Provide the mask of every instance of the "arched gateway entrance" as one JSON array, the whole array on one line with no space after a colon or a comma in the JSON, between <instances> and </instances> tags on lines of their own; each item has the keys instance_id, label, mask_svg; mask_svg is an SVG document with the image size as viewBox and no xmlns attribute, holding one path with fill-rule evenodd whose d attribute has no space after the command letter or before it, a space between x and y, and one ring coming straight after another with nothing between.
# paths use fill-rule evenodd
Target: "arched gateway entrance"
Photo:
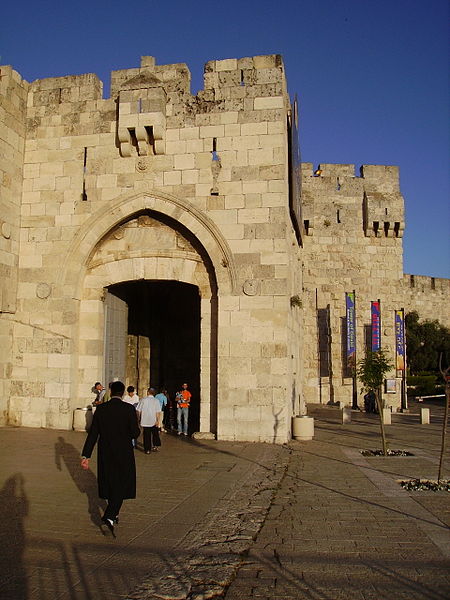
<instances>
[{"instance_id":1,"label":"arched gateway entrance","mask_svg":"<svg viewBox=\"0 0 450 600\"><path fill-rule=\"evenodd\" d=\"M103 210L82 227L73 243L66 262L62 281L67 293L72 285L72 300L79 299L79 318L73 338L78 348L77 364L73 363L73 372L77 382L77 396L87 398L94 380L110 376L107 364L111 359L109 346L118 329L126 336L125 364L121 368L130 384L139 385L141 394L148 380L153 386L164 385L173 393L183 381L187 380L197 401L192 412L191 430L216 433L217 429L217 386L218 292L220 288L229 296L233 291L234 271L230 250L214 224L198 210L173 197L152 197L141 195L118 201L107 212ZM123 306L122 325L108 318L110 299ZM80 254L85 256L80 270Z\"/></svg>"},{"instance_id":2,"label":"arched gateway entrance","mask_svg":"<svg viewBox=\"0 0 450 600\"><path fill-rule=\"evenodd\" d=\"M150 384L157 389L165 387L172 399L183 382L188 382L193 396L189 417L189 432L200 430L200 412L199 408L200 388L200 324L201 300L198 287L190 284L173 281L154 281L140 280L115 284L108 287L105 302L105 324L104 337L105 341L104 362L105 373L103 381L110 381L117 377L129 385L135 385L141 398Z\"/></svg>"}]
</instances>

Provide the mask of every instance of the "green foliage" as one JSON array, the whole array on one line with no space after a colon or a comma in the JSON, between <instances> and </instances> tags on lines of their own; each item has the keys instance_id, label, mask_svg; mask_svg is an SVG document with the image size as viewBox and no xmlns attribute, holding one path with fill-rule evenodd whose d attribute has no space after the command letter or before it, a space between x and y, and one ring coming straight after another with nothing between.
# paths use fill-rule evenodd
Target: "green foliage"
<instances>
[{"instance_id":1,"label":"green foliage","mask_svg":"<svg viewBox=\"0 0 450 600\"><path fill-rule=\"evenodd\" d=\"M439 381L438 376L434 374L430 375L425 375L421 375L409 376L407 378L408 391L408 395L413 396L432 395L436 394L441 393L442 386ZM415 386L412 388L409 386Z\"/></svg>"},{"instance_id":2,"label":"green foliage","mask_svg":"<svg viewBox=\"0 0 450 600\"><path fill-rule=\"evenodd\" d=\"M365 357L358 363L356 373L358 378L363 385L363 389L368 392L372 391L375 394L376 402L379 414L383 453L386 457L388 454L388 448L384 426L384 421L382 408L381 391L381 386L388 371L392 370L393 366L385 350L381 349L375 352L367 351Z\"/></svg>"},{"instance_id":3,"label":"green foliage","mask_svg":"<svg viewBox=\"0 0 450 600\"><path fill-rule=\"evenodd\" d=\"M440 324L437 320L420 322L418 313L414 311L405 315L407 358L407 362L410 373L415 375L421 372L426 371L439 374L439 357L442 352L443 358L443 366L446 367L450 362L450 330Z\"/></svg>"},{"instance_id":4,"label":"green foliage","mask_svg":"<svg viewBox=\"0 0 450 600\"><path fill-rule=\"evenodd\" d=\"M356 372L358 378L361 382L365 391L369 391L371 390L377 393L383 383L385 376L393 367L393 366L385 350L381 349L375 352L367 351L365 357L358 363Z\"/></svg>"}]
</instances>

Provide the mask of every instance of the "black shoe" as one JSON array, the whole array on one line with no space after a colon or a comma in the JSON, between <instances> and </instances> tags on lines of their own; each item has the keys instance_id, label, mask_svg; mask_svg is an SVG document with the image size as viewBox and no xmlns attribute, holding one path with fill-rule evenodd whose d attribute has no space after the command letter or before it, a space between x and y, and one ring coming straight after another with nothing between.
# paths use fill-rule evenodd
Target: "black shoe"
<instances>
[{"instance_id":1,"label":"black shoe","mask_svg":"<svg viewBox=\"0 0 450 600\"><path fill-rule=\"evenodd\" d=\"M114 527L114 521L105 517L102 517L102 522L107 526L111 533L114 538L117 536L115 536Z\"/></svg>"}]
</instances>

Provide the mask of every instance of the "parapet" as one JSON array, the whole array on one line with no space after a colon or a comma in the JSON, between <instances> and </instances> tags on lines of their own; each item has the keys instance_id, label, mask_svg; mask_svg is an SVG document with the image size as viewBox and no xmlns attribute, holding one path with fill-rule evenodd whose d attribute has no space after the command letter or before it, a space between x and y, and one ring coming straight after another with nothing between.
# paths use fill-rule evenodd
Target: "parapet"
<instances>
[{"instance_id":1,"label":"parapet","mask_svg":"<svg viewBox=\"0 0 450 600\"><path fill-rule=\"evenodd\" d=\"M30 86L30 92L28 100L28 107L46 106L68 102L79 102L89 100L97 100L102 98L102 93L103 85L97 75L90 73L89 74L77 75L34 80Z\"/></svg>"},{"instance_id":2,"label":"parapet","mask_svg":"<svg viewBox=\"0 0 450 600\"><path fill-rule=\"evenodd\" d=\"M204 90L215 90L216 98L239 98L247 95L246 85L253 90L252 96L257 97L277 96L287 93L287 88L282 57L277 54L273 55L265 55L235 59L214 60L206 63L204 71ZM234 92L230 92L230 88L234 88Z\"/></svg>"},{"instance_id":3,"label":"parapet","mask_svg":"<svg viewBox=\"0 0 450 600\"><path fill-rule=\"evenodd\" d=\"M185 63L179 63L164 65L156 65L155 58L150 56L142 56L140 67L114 71L111 74L111 98L116 98L121 90L125 88L134 89L163 86L167 94L168 93L190 94L190 90L191 74L188 67Z\"/></svg>"},{"instance_id":4,"label":"parapet","mask_svg":"<svg viewBox=\"0 0 450 600\"><path fill-rule=\"evenodd\" d=\"M322 163L314 170L312 163L303 163L302 168L302 207L306 233L311 236L315 227L316 215L327 216L326 221L342 224L352 219L356 228L358 219L362 218L364 234L368 237L402 237L404 228L404 201L399 188L399 171L397 166L371 165L360 166L358 177L355 173L355 164L334 164Z\"/></svg>"}]
</instances>

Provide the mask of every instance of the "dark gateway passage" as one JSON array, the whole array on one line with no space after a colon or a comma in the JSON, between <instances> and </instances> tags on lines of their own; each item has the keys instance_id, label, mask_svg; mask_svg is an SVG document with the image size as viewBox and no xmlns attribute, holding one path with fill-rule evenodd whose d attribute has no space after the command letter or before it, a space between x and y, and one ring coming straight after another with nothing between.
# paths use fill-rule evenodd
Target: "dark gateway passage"
<instances>
[{"instance_id":1,"label":"dark gateway passage","mask_svg":"<svg viewBox=\"0 0 450 600\"><path fill-rule=\"evenodd\" d=\"M188 382L193 396L189 418L189 432L199 431L200 351L200 298L198 288L192 285L173 281L151 281L144 280L119 283L111 286L107 290L128 304L128 336L136 336L138 340L144 337L148 338L150 345L150 358L149 362L150 378L150 385L158 389L162 386L166 387L172 399L183 382ZM139 341L136 353L136 375L139 380Z\"/></svg>"}]
</instances>

